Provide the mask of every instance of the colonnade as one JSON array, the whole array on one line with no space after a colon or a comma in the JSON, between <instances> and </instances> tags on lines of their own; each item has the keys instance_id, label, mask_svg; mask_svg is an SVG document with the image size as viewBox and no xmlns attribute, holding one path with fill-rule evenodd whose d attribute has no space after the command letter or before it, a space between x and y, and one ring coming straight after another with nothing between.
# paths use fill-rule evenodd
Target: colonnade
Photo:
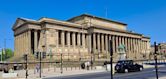
<instances>
[{"instance_id":1,"label":"colonnade","mask_svg":"<svg viewBox=\"0 0 166 79\"><path fill-rule=\"evenodd\" d=\"M137 58L139 53L146 53L146 51L143 51L148 49L149 42L144 40L141 40L141 38L137 38L122 36L115 35L109 34L99 33L95 33L95 32L90 34L79 32L66 31L60 30L61 31L57 30L55 32L56 43L56 47L66 47L81 48L85 48L89 49L89 53L92 52L95 54L101 55L99 54L104 54L108 56L109 54L110 49L109 44L109 40L113 41L112 42L112 48L113 53L117 54L118 52L118 48L120 45L124 45L125 46L125 50L127 54L127 58L130 58L130 56ZM38 48L39 44L39 37L38 32L39 31L35 30L33 32L29 30L29 31L23 33L19 35L15 36L15 52L17 52L17 54L29 52L32 52L33 49L35 53L36 52ZM32 42L33 39L33 44ZM33 34L35 35L32 35Z\"/></svg>"}]
</instances>

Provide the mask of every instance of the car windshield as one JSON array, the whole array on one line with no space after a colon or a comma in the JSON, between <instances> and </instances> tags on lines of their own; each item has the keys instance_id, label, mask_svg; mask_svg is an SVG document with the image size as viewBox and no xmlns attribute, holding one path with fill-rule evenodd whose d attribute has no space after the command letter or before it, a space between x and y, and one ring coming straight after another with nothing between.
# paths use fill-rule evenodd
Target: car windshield
<instances>
[{"instance_id":1,"label":"car windshield","mask_svg":"<svg viewBox=\"0 0 166 79\"><path fill-rule=\"evenodd\" d=\"M117 63L118 65L125 64L133 64L132 60L126 60L124 61L118 61Z\"/></svg>"},{"instance_id":2,"label":"car windshield","mask_svg":"<svg viewBox=\"0 0 166 79\"><path fill-rule=\"evenodd\" d=\"M117 64L119 65L124 64L124 61L118 61Z\"/></svg>"}]
</instances>

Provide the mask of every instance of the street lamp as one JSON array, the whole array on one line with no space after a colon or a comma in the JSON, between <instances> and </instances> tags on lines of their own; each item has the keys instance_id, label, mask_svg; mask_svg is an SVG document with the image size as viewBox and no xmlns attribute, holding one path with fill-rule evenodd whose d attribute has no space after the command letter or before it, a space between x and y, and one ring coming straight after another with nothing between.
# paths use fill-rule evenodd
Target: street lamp
<instances>
[{"instance_id":1,"label":"street lamp","mask_svg":"<svg viewBox=\"0 0 166 79\"><path fill-rule=\"evenodd\" d=\"M24 55L25 64L26 74L26 79L27 79L28 75L28 59L27 55L28 57L27 53L25 54Z\"/></svg>"},{"instance_id":2,"label":"street lamp","mask_svg":"<svg viewBox=\"0 0 166 79\"><path fill-rule=\"evenodd\" d=\"M40 71L39 76L41 79L41 69L42 69L41 65L42 55L41 54L43 53L44 54L44 50L45 46L43 44L42 49L43 47L43 52L40 52L39 51L40 63Z\"/></svg>"},{"instance_id":3,"label":"street lamp","mask_svg":"<svg viewBox=\"0 0 166 79\"><path fill-rule=\"evenodd\" d=\"M2 54L3 56L3 50L4 49L0 48L0 52L1 58L1 63L3 61L2 56L3 58Z\"/></svg>"},{"instance_id":4,"label":"street lamp","mask_svg":"<svg viewBox=\"0 0 166 79\"><path fill-rule=\"evenodd\" d=\"M154 50L155 48L154 55L155 63L156 75L156 79L158 79L158 72L157 59L157 55L158 47L157 49L158 45L157 47L156 42L154 42Z\"/></svg>"},{"instance_id":5,"label":"street lamp","mask_svg":"<svg viewBox=\"0 0 166 79\"><path fill-rule=\"evenodd\" d=\"M110 69L111 75L111 79L113 79L113 67L112 69L113 65L112 66L113 63L113 47L112 49L113 45L112 47L112 42L113 41L109 40L109 44L110 52Z\"/></svg>"}]
</instances>

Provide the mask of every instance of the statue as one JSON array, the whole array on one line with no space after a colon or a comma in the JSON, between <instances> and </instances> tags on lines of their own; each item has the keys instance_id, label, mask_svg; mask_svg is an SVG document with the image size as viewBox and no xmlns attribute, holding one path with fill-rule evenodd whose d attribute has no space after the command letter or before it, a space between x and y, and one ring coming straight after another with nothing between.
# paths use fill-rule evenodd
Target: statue
<instances>
[{"instance_id":1,"label":"statue","mask_svg":"<svg viewBox=\"0 0 166 79\"><path fill-rule=\"evenodd\" d=\"M126 56L125 45L121 45L123 44L119 45L118 50L118 54L119 60L126 60Z\"/></svg>"}]
</instances>

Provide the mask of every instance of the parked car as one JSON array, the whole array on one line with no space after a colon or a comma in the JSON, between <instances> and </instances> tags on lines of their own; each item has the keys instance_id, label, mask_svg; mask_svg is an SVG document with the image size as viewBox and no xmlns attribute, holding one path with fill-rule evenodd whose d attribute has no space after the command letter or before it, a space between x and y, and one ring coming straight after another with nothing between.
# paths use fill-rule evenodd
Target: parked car
<instances>
[{"instance_id":1,"label":"parked car","mask_svg":"<svg viewBox=\"0 0 166 79\"><path fill-rule=\"evenodd\" d=\"M3 64L0 64L0 71L2 71L4 69Z\"/></svg>"},{"instance_id":2,"label":"parked car","mask_svg":"<svg viewBox=\"0 0 166 79\"><path fill-rule=\"evenodd\" d=\"M13 66L14 70L19 70L24 69L23 64L14 64Z\"/></svg>"},{"instance_id":3,"label":"parked car","mask_svg":"<svg viewBox=\"0 0 166 79\"><path fill-rule=\"evenodd\" d=\"M134 64L133 60L120 60L120 62L119 60L115 66L115 71L119 73L120 72L124 72L124 73L136 71L140 71L143 70L143 65L138 64L136 63Z\"/></svg>"},{"instance_id":4,"label":"parked car","mask_svg":"<svg viewBox=\"0 0 166 79\"><path fill-rule=\"evenodd\" d=\"M3 63L3 69L4 73L8 73L10 68L9 69L9 64L5 63L4 65Z\"/></svg>"},{"instance_id":5,"label":"parked car","mask_svg":"<svg viewBox=\"0 0 166 79\"><path fill-rule=\"evenodd\" d=\"M89 70L89 67L93 65L93 62L88 61L86 62L81 63L81 67L82 69L86 69Z\"/></svg>"}]
</instances>

